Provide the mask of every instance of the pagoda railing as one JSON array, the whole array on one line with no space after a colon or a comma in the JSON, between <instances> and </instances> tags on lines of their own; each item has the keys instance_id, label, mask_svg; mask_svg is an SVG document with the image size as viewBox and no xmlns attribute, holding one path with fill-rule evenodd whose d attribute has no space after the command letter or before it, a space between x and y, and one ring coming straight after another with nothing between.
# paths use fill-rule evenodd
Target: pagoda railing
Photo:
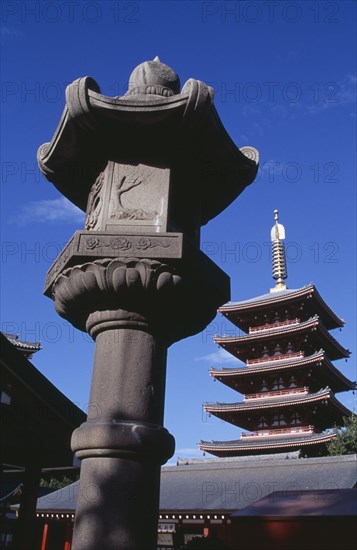
<instances>
[{"instance_id":1,"label":"pagoda railing","mask_svg":"<svg viewBox=\"0 0 357 550\"><path fill-rule=\"evenodd\" d=\"M299 352L295 352L286 354L282 354L274 356L264 357L254 359L250 359L246 361L247 366L249 366L266 363L273 363L279 361L295 358L300 358L304 357L304 352L300 351Z\"/></svg>"},{"instance_id":2,"label":"pagoda railing","mask_svg":"<svg viewBox=\"0 0 357 550\"><path fill-rule=\"evenodd\" d=\"M241 437L243 439L258 437L272 437L277 436L306 434L310 433L314 433L315 429L313 425L304 426L294 427L276 429L253 431L255 432L242 432Z\"/></svg>"},{"instance_id":3,"label":"pagoda railing","mask_svg":"<svg viewBox=\"0 0 357 550\"><path fill-rule=\"evenodd\" d=\"M257 399L261 399L274 398L278 396L287 396L297 394L307 394L310 388L306 387L300 387L298 388L292 388L277 390L268 391L250 394L246 394L243 399L244 401Z\"/></svg>"},{"instance_id":4,"label":"pagoda railing","mask_svg":"<svg viewBox=\"0 0 357 550\"><path fill-rule=\"evenodd\" d=\"M267 330L275 329L281 327L287 326L294 325L298 324L300 321L299 317L294 319L284 321L252 327L249 327L249 333L259 332Z\"/></svg>"}]
</instances>

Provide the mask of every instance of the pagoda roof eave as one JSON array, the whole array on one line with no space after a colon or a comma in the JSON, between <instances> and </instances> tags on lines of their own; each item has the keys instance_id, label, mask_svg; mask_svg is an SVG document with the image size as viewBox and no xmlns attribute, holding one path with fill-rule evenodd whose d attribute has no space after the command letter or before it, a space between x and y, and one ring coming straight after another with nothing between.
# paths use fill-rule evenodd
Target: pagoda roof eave
<instances>
[{"instance_id":1,"label":"pagoda roof eave","mask_svg":"<svg viewBox=\"0 0 357 550\"><path fill-rule=\"evenodd\" d=\"M254 402L248 401L233 403L206 403L204 406L206 412L214 414L217 413L223 414L221 413L241 412L251 410L259 410L302 405L327 400L335 407L337 408L342 415L350 417L352 413L339 401L335 397L330 389L331 388L325 388L315 393L309 393L302 396L291 396L275 399L256 399Z\"/></svg>"},{"instance_id":2,"label":"pagoda roof eave","mask_svg":"<svg viewBox=\"0 0 357 550\"><path fill-rule=\"evenodd\" d=\"M238 336L218 336L214 337L214 342L224 348L229 347L230 344L234 344L235 346L246 343L260 342L264 340L272 339L282 335L291 335L300 333L312 328L316 328L329 344L337 351L341 358L347 358L350 354L349 350L345 349L325 328L318 316L314 316L306 321L297 324L285 325L281 327L264 330Z\"/></svg>"},{"instance_id":3,"label":"pagoda roof eave","mask_svg":"<svg viewBox=\"0 0 357 550\"><path fill-rule=\"evenodd\" d=\"M224 441L210 441L210 442L201 440L199 444L200 450L213 453L218 452L232 452L247 451L251 450L253 451L269 449L298 447L310 445L315 445L328 442L336 437L335 432L331 431L327 433L315 433L307 435L307 436L272 440L260 440L256 442L240 440Z\"/></svg>"},{"instance_id":4,"label":"pagoda roof eave","mask_svg":"<svg viewBox=\"0 0 357 550\"><path fill-rule=\"evenodd\" d=\"M323 299L317 290L314 284L310 282L310 284L298 289L286 289L272 292L249 299L237 302L230 302L220 307L218 311L229 318L231 313L237 312L242 313L246 312L248 313L266 306L292 301L309 296L313 297L329 319L328 327L333 328L344 327L344 321L336 315Z\"/></svg>"},{"instance_id":5,"label":"pagoda roof eave","mask_svg":"<svg viewBox=\"0 0 357 550\"><path fill-rule=\"evenodd\" d=\"M324 352L324 350L321 350L311 355L292 360L272 361L271 364L258 365L254 366L245 366L234 368L225 368L223 367L219 369L215 368L210 368L210 375L219 380L233 378L240 378L238 379L250 378L255 375L263 374L270 372L272 372L297 369L319 363L323 363L325 368L335 377L348 389L353 390L357 389L357 385L356 382L349 379L333 365Z\"/></svg>"}]
</instances>

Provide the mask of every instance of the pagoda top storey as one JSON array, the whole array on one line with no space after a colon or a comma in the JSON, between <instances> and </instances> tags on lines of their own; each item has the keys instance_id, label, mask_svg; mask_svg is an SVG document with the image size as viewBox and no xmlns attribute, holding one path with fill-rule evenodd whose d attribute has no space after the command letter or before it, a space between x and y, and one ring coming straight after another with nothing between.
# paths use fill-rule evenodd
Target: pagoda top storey
<instances>
[{"instance_id":1,"label":"pagoda top storey","mask_svg":"<svg viewBox=\"0 0 357 550\"><path fill-rule=\"evenodd\" d=\"M275 287L271 289L269 293L239 302L230 302L219 308L220 313L226 317L236 326L245 332L250 332L250 327L261 328L273 328L290 324L293 318L298 322L303 322L317 316L327 330L344 327L344 321L335 314L322 298L313 283L297 289L288 289L285 284L287 273L284 242L285 238L285 227L278 223L278 211L275 209L275 224L271 230L272 250L272 273L276 283Z\"/></svg>"},{"instance_id":2,"label":"pagoda top storey","mask_svg":"<svg viewBox=\"0 0 357 550\"><path fill-rule=\"evenodd\" d=\"M326 329L330 330L336 328L340 328L344 326L344 321L336 315L326 303L321 296L312 282L310 284L298 289L284 289L255 297L247 300L236 302L230 302L219 308L220 313L227 317L232 323L245 332L248 332L249 327L270 324L274 324L278 322L277 317L284 323L284 317L289 311L289 318L296 317L301 321L305 321L317 315L321 320Z\"/></svg>"}]
</instances>

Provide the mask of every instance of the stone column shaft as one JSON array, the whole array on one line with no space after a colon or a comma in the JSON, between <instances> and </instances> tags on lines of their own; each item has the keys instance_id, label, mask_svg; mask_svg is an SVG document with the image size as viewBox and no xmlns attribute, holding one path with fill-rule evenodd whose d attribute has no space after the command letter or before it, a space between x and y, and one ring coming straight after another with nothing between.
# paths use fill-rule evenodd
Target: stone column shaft
<instances>
[{"instance_id":1,"label":"stone column shaft","mask_svg":"<svg viewBox=\"0 0 357 550\"><path fill-rule=\"evenodd\" d=\"M79 494L77 506L72 550L145 550L157 550L157 533L160 477L160 465L148 461L105 457L95 457L82 460Z\"/></svg>"},{"instance_id":2,"label":"stone column shaft","mask_svg":"<svg viewBox=\"0 0 357 550\"><path fill-rule=\"evenodd\" d=\"M82 460L79 494L76 511L73 550L96 550L100 548L107 550L154 550L157 546L157 529L160 481L160 467L173 452L173 438L162 426L163 420L166 361L167 346L151 333L148 325L142 316L121 311L108 313L98 312L91 315L88 324L96 341L96 349L87 422L73 433L72 446Z\"/></svg>"},{"instance_id":3,"label":"stone column shaft","mask_svg":"<svg viewBox=\"0 0 357 550\"><path fill-rule=\"evenodd\" d=\"M89 421L107 421L126 420L152 422L159 424L163 424L163 417L166 363L167 348L159 339L144 329L123 328L106 330L96 336L96 346L89 405Z\"/></svg>"}]
</instances>

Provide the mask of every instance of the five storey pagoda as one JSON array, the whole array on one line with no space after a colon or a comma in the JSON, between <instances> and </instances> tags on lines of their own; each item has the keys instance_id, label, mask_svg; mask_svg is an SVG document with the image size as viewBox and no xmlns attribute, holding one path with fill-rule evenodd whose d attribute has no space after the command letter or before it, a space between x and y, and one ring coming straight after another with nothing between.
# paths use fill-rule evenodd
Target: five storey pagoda
<instances>
[{"instance_id":1,"label":"five storey pagoda","mask_svg":"<svg viewBox=\"0 0 357 550\"><path fill-rule=\"evenodd\" d=\"M275 224L271 230L273 273L276 284L269 293L249 300L226 304L218 310L245 334L238 336L215 337L215 342L246 364L235 368L210 369L211 376L244 395L243 401L232 403L206 403L204 408L207 412L244 429L240 439L232 441L200 441L200 449L220 457L239 456L301 450L304 456L317 456L326 453L326 444L336 436L331 426L342 424L343 417L352 415L335 397L335 393L355 389L357 385L345 377L333 364L333 360L346 358L351 354L329 333L331 329L341 328L344 324L323 300L313 284L294 290L286 288L285 281L287 274L284 243L286 230L278 221L278 211L275 210Z\"/></svg>"}]
</instances>

